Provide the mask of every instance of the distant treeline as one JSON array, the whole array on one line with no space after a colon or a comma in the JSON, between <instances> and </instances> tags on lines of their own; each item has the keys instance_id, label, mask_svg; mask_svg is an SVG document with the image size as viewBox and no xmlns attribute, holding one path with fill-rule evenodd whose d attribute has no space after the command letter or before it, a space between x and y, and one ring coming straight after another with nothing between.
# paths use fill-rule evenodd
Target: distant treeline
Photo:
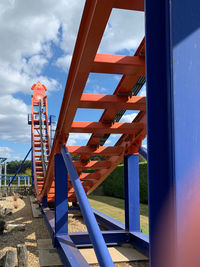
<instances>
[{"instance_id":1,"label":"distant treeline","mask_svg":"<svg viewBox=\"0 0 200 267\"><path fill-rule=\"evenodd\" d=\"M15 174L22 162L22 160L18 161L17 160L13 161L7 162L7 174ZM23 165L19 173L20 174L26 174L30 175L31 167L31 160L26 160ZM94 157L90 159L94 160L101 161L105 159L105 157L103 156L94 156ZM141 162L145 161L143 157L139 155L139 161ZM73 161L74 160L78 160L80 158L76 156L72 156ZM3 169L2 173L4 174L4 166L3 164Z\"/></svg>"},{"instance_id":2,"label":"distant treeline","mask_svg":"<svg viewBox=\"0 0 200 267\"><path fill-rule=\"evenodd\" d=\"M15 174L18 169L20 166L22 162L22 160L18 161L17 160L13 161L7 162L7 174ZM31 169L31 160L26 160L23 165L19 173L20 174L24 174L29 170ZM3 169L2 174L4 174L4 166L3 164Z\"/></svg>"}]
</instances>

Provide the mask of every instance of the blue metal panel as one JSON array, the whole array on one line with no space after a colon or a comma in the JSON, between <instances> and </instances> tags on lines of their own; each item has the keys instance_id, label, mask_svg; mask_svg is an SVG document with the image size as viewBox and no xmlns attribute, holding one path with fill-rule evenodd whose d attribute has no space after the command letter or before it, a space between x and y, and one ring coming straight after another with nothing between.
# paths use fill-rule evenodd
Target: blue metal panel
<instances>
[{"instance_id":1,"label":"blue metal panel","mask_svg":"<svg viewBox=\"0 0 200 267\"><path fill-rule=\"evenodd\" d=\"M125 199L125 229L131 232L136 231L140 231L140 205L139 184L139 158L138 154L133 154L135 155L126 155L124 158L124 185L125 195L124 193Z\"/></svg>"},{"instance_id":2,"label":"blue metal panel","mask_svg":"<svg viewBox=\"0 0 200 267\"><path fill-rule=\"evenodd\" d=\"M187 207L192 207L195 194L199 195L199 193L194 190L199 187L199 173L200 151L200 1L196 0L188 1L190 0L177 0L172 2L172 27L171 25L172 33L173 61L173 71L174 109L174 134L175 166L176 200L177 216L178 246L182 241L184 237L184 222L187 223L189 218L186 215Z\"/></svg>"},{"instance_id":3,"label":"blue metal panel","mask_svg":"<svg viewBox=\"0 0 200 267\"><path fill-rule=\"evenodd\" d=\"M62 153L65 164L68 171L79 203L82 214L88 230L97 258L99 262L100 266L107 266L109 267L114 266L112 260L105 243L94 215L82 185L75 168L72 162L69 152L68 152L66 147L62 146L64 147L61 147L61 153Z\"/></svg>"},{"instance_id":4,"label":"blue metal panel","mask_svg":"<svg viewBox=\"0 0 200 267\"><path fill-rule=\"evenodd\" d=\"M187 0L161 1L156 1L146 0L146 46L147 76L147 100L148 122L148 158L150 229L150 250L151 266L161 266L163 258L159 258L159 254L156 249L156 239L158 236L158 226L165 230L168 240L164 238L159 240L159 246L162 247L164 243L169 242L164 252L165 259L168 259L174 244L179 246L184 236L183 228L184 222L188 218L184 216L184 207L188 206L192 206L193 186L194 179L199 167L198 165L200 158L200 138L199 109L200 89L199 91L200 77L199 73L200 65L200 2L197 0L191 1ZM164 225L161 218L165 214ZM169 212L166 214L167 208Z\"/></svg>"},{"instance_id":5,"label":"blue metal panel","mask_svg":"<svg viewBox=\"0 0 200 267\"><path fill-rule=\"evenodd\" d=\"M69 233L68 232L68 177L65 165L61 154L56 154L55 157L55 229L56 235L65 234Z\"/></svg>"},{"instance_id":6,"label":"blue metal panel","mask_svg":"<svg viewBox=\"0 0 200 267\"><path fill-rule=\"evenodd\" d=\"M158 252L158 247L157 243L159 234L158 231L159 227L164 229L168 237L173 239L175 228L175 219L173 207L173 197L169 198L172 192L174 183L174 160L173 137L173 94L171 76L171 61L170 6L170 1L156 1L146 0L146 63L147 85L147 113L148 157L148 175L149 197L149 224L150 246L150 261L151 267L162 267L163 259ZM165 209L166 202L168 202L168 206L170 210L171 222L169 216L166 216L166 225L161 225L161 217ZM165 258L169 258L171 248L168 246L165 252ZM160 236L160 248L167 240Z\"/></svg>"}]
</instances>

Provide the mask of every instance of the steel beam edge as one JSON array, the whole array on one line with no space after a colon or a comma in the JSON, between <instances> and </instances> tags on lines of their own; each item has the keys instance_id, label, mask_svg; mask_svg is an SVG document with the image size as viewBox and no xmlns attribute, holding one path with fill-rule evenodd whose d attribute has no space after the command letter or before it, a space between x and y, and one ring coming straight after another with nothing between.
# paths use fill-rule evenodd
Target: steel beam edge
<instances>
[{"instance_id":1,"label":"steel beam edge","mask_svg":"<svg viewBox=\"0 0 200 267\"><path fill-rule=\"evenodd\" d=\"M130 242L135 248L146 256L149 257L149 236L141 232L129 232L130 236Z\"/></svg>"},{"instance_id":2,"label":"steel beam edge","mask_svg":"<svg viewBox=\"0 0 200 267\"><path fill-rule=\"evenodd\" d=\"M123 228L123 224L113 219L113 224L108 224L104 224L104 227L108 228L109 225L111 228L115 228L115 230L107 231L101 231L102 234L107 245L117 245L127 243L129 243L130 239L129 234L125 229L120 228L120 224ZM42 212L45 222L46 223L52 239L53 243L53 245L56 241L57 236L55 236L55 218L54 216L55 212L47 208L44 209L40 204L40 208ZM92 247L92 244L90 240L88 232L73 232L75 233L70 233L69 236L74 243L77 247ZM94 213L99 213L99 216L96 218L100 218L100 212L94 210ZM67 235L57 235L60 237L64 237ZM107 216L108 220L113 218ZM106 214L105 217L104 222L106 219ZM102 218L101 221L102 223Z\"/></svg>"},{"instance_id":3,"label":"steel beam edge","mask_svg":"<svg viewBox=\"0 0 200 267\"><path fill-rule=\"evenodd\" d=\"M122 223L105 214L94 209L93 208L93 212L95 216L97 221L104 227L111 230L111 229L114 230L125 230L125 225Z\"/></svg>"},{"instance_id":4,"label":"steel beam edge","mask_svg":"<svg viewBox=\"0 0 200 267\"><path fill-rule=\"evenodd\" d=\"M129 242L139 251L148 257L149 255L149 236L141 232L137 232L133 231L135 232L127 232L129 235ZM125 232L125 224L122 223L94 209L93 210L94 214L97 220L101 225L110 230L112 230L111 232L114 230L124 230Z\"/></svg>"},{"instance_id":5,"label":"steel beam edge","mask_svg":"<svg viewBox=\"0 0 200 267\"><path fill-rule=\"evenodd\" d=\"M111 246L119 245L122 244L129 243L130 239L129 233L127 231L123 230L112 230L110 231L101 231L102 234L105 241L106 245ZM69 235L71 239L77 247L81 248L82 247L92 247L92 245L88 232L73 232L75 233L70 233Z\"/></svg>"},{"instance_id":6,"label":"steel beam edge","mask_svg":"<svg viewBox=\"0 0 200 267\"><path fill-rule=\"evenodd\" d=\"M141 156L145 159L147 160L147 150L145 148L141 147L139 147L138 151Z\"/></svg>"},{"instance_id":7,"label":"steel beam edge","mask_svg":"<svg viewBox=\"0 0 200 267\"><path fill-rule=\"evenodd\" d=\"M39 206L50 234L52 241L53 246L56 247L57 250L59 254L61 260L64 266L68 267L69 266L79 266L88 267L89 265L81 254L77 247L76 246L71 239L69 235L55 235L55 212L51 210L48 208L43 208L41 204L39 204Z\"/></svg>"},{"instance_id":8,"label":"steel beam edge","mask_svg":"<svg viewBox=\"0 0 200 267\"><path fill-rule=\"evenodd\" d=\"M67 267L69 266L76 267L74 266L88 267L90 266L80 252L71 239L69 235L60 235L56 236L56 247L62 261L63 265Z\"/></svg>"}]
</instances>

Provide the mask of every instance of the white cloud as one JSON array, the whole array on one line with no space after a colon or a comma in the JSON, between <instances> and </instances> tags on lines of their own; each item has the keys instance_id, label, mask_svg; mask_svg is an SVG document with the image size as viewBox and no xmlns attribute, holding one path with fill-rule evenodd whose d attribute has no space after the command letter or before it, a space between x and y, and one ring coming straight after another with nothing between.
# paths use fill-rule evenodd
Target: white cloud
<instances>
[{"instance_id":1,"label":"white cloud","mask_svg":"<svg viewBox=\"0 0 200 267\"><path fill-rule=\"evenodd\" d=\"M105 88L98 85L94 85L94 86L90 88L86 88L85 93L96 94L105 94L109 92L109 90Z\"/></svg>"},{"instance_id":2,"label":"white cloud","mask_svg":"<svg viewBox=\"0 0 200 267\"><path fill-rule=\"evenodd\" d=\"M133 113L129 114L123 115L121 119L120 118L120 122L124 122L129 123L133 121L133 120L137 115L137 113Z\"/></svg>"},{"instance_id":3,"label":"white cloud","mask_svg":"<svg viewBox=\"0 0 200 267\"><path fill-rule=\"evenodd\" d=\"M30 111L30 107L27 106L22 100L18 99L15 98L10 95L3 95L5 96L0 96L0 137L2 140L6 140L16 142L26 143L30 143L30 126L28 126L27 121L27 116Z\"/></svg>"},{"instance_id":4,"label":"white cloud","mask_svg":"<svg viewBox=\"0 0 200 267\"><path fill-rule=\"evenodd\" d=\"M67 145L84 145L83 142L86 143L89 139L91 135L92 134L86 133L70 133L69 136L69 138L67 142Z\"/></svg>"},{"instance_id":5,"label":"white cloud","mask_svg":"<svg viewBox=\"0 0 200 267\"><path fill-rule=\"evenodd\" d=\"M141 90L138 95L141 96L146 96L146 84L144 84L142 88L141 89Z\"/></svg>"},{"instance_id":6,"label":"white cloud","mask_svg":"<svg viewBox=\"0 0 200 267\"><path fill-rule=\"evenodd\" d=\"M119 51L124 49L131 50L135 50L138 46L144 36L144 12L139 12L124 10L117 9L113 9L105 32L102 41L100 45L99 52L104 53L115 53Z\"/></svg>"},{"instance_id":7,"label":"white cloud","mask_svg":"<svg viewBox=\"0 0 200 267\"><path fill-rule=\"evenodd\" d=\"M144 143L143 141L142 146L143 147L146 149L147 149L147 143Z\"/></svg>"},{"instance_id":8,"label":"white cloud","mask_svg":"<svg viewBox=\"0 0 200 267\"><path fill-rule=\"evenodd\" d=\"M58 59L55 64L57 66L65 71L67 71L69 68L71 63L72 55L66 55L64 56L63 56L59 58Z\"/></svg>"},{"instance_id":9,"label":"white cloud","mask_svg":"<svg viewBox=\"0 0 200 267\"><path fill-rule=\"evenodd\" d=\"M8 147L0 147L0 157L6 158L10 158L13 151L13 150Z\"/></svg>"},{"instance_id":10,"label":"white cloud","mask_svg":"<svg viewBox=\"0 0 200 267\"><path fill-rule=\"evenodd\" d=\"M144 12L139 12L124 10L117 9L113 9L107 26L100 45L98 52L103 53L116 53L122 50L126 49L131 55L136 48L137 48L144 36ZM66 3L65 9L57 11L62 22L62 39L60 44L63 51L64 55L57 60L56 65L62 68L66 71L66 66L68 66L68 60L72 54L75 43L76 37L78 32L78 28L80 21L84 1L82 0L72 1L74 0L68 0L68 6ZM67 10L68 17L66 15L66 10Z\"/></svg>"},{"instance_id":11,"label":"white cloud","mask_svg":"<svg viewBox=\"0 0 200 267\"><path fill-rule=\"evenodd\" d=\"M27 123L27 116L31 109L21 100L17 98L13 95L19 92L31 95L31 86L39 80L41 83L45 84L48 90L47 92L60 89L61 85L54 79L43 74L44 67L47 65L52 55L51 47L52 43L58 44L59 38L59 29L61 22L55 12L55 8L59 6L54 0L41 0L40 2L28 0L24 1L20 0L7 1L5 0L0 2L0 35L1 35L0 50L0 135L1 139L15 142L30 143L30 129Z\"/></svg>"},{"instance_id":12,"label":"white cloud","mask_svg":"<svg viewBox=\"0 0 200 267\"><path fill-rule=\"evenodd\" d=\"M65 71L69 68L82 13L85 1L83 0L61 0L57 1L51 0L42 0L38 1L26 0L2 0L0 3L0 34L1 38L0 47L0 138L16 142L30 142L30 130L28 127L26 117L30 108L21 100L16 98L15 94L19 92L31 95L31 85L39 81L47 86L48 91L60 90L61 86L55 79L44 74L45 67L49 64L55 65ZM143 37L144 31L144 17L143 13L130 11L118 10L113 10L100 47L100 52L109 53L116 53L123 49L134 50ZM57 57L53 53L52 49L53 45L61 48L61 56ZM93 93L106 93L107 89L97 86L93 88ZM71 142L74 143L76 139L70 138Z\"/></svg>"}]
</instances>

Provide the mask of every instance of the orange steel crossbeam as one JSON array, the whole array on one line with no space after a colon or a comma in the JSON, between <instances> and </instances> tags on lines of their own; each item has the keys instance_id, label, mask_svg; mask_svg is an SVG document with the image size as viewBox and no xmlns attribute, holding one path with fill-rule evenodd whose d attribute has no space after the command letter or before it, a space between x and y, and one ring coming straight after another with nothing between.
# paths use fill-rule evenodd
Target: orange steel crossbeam
<instances>
[{"instance_id":1,"label":"orange steel crossbeam","mask_svg":"<svg viewBox=\"0 0 200 267\"><path fill-rule=\"evenodd\" d=\"M78 108L79 107L80 108L101 109L109 109L113 106L119 110L141 110L145 111L146 109L146 97L134 96L127 98L125 95L124 97L116 95L111 95L91 94L82 94Z\"/></svg>"},{"instance_id":2,"label":"orange steel crossbeam","mask_svg":"<svg viewBox=\"0 0 200 267\"><path fill-rule=\"evenodd\" d=\"M49 192L53 193L54 169L54 157L55 153L60 153L60 149L61 145L65 145L71 132L86 133L92 133L92 134L86 146L67 146L71 155L78 156L78 160L73 162L79 174L82 183L86 192L88 193L95 189L123 159L124 153L135 153L139 144L146 134L146 101L145 97L131 96L132 88L137 85L138 80L145 75L144 40L143 40L134 56L96 54L113 7L118 8L142 11L144 10L144 2L139 0L133 1L123 0L97 0L93 1L87 0L85 6L73 55L61 108L53 144L49 158L49 162L43 188L37 198L40 202L43 196ZM124 74L113 95L99 95L83 94L88 77L91 72L117 74ZM78 108L98 108L105 109L99 122L79 122L73 121ZM132 123L122 123L114 120L116 115L120 110L141 110ZM101 140L104 134L118 133L123 134L114 147L99 146ZM73 201L76 199L70 180L69 183L69 200ZM91 156L98 156L103 157L101 161L92 160ZM92 169L94 173L82 173L82 169L86 171Z\"/></svg>"},{"instance_id":3,"label":"orange steel crossbeam","mask_svg":"<svg viewBox=\"0 0 200 267\"><path fill-rule=\"evenodd\" d=\"M129 56L101 54L97 54L94 60L94 62L91 69L91 72L99 73L120 74L124 74L131 75L140 74L142 77L145 73L145 65L144 58L137 56Z\"/></svg>"},{"instance_id":4,"label":"orange steel crossbeam","mask_svg":"<svg viewBox=\"0 0 200 267\"><path fill-rule=\"evenodd\" d=\"M138 129L142 129L144 125L140 123L121 123L117 122L112 124L108 123L96 122L80 122L74 121L72 124L70 131L72 133L86 133L103 134L107 133L120 134L132 134Z\"/></svg>"}]
</instances>

